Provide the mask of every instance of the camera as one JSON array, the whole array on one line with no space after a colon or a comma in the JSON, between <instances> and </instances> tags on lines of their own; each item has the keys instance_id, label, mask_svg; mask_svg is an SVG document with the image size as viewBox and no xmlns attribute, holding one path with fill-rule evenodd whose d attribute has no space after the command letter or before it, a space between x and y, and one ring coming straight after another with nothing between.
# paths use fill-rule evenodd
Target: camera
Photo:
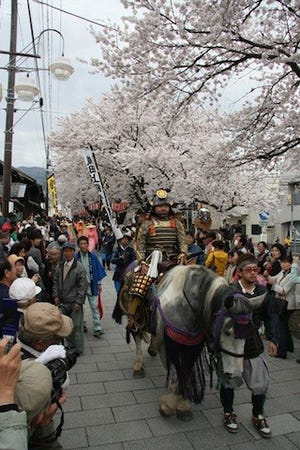
<instances>
[{"instance_id":1,"label":"camera","mask_svg":"<svg viewBox=\"0 0 300 450\"><path fill-rule=\"evenodd\" d=\"M67 353L65 358L58 358L51 361L46 364L46 367L50 370L52 377L53 382L53 386L51 396L51 402L54 403L61 397L62 391L62 387L67 377L67 372L75 365L77 358L76 354L68 352Z\"/></svg>"}]
</instances>

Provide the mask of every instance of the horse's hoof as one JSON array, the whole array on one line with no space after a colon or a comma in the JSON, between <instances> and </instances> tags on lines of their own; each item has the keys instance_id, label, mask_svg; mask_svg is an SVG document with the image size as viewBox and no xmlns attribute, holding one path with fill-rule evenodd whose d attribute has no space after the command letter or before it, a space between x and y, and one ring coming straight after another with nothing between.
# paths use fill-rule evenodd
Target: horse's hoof
<instances>
[{"instance_id":1,"label":"horse's hoof","mask_svg":"<svg viewBox=\"0 0 300 450\"><path fill-rule=\"evenodd\" d=\"M154 357L158 355L158 351L154 349L150 346L148 348L148 354L152 357Z\"/></svg>"},{"instance_id":2,"label":"horse's hoof","mask_svg":"<svg viewBox=\"0 0 300 450\"><path fill-rule=\"evenodd\" d=\"M173 392L169 392L168 394L164 394L164 395L160 397L159 411L162 416L165 417L170 417L175 415L178 404L179 399L177 395Z\"/></svg>"},{"instance_id":3,"label":"horse's hoof","mask_svg":"<svg viewBox=\"0 0 300 450\"><path fill-rule=\"evenodd\" d=\"M189 422L189 421L193 420L193 414L191 410L176 410L176 417L180 420L185 422Z\"/></svg>"},{"instance_id":4,"label":"horse's hoof","mask_svg":"<svg viewBox=\"0 0 300 450\"><path fill-rule=\"evenodd\" d=\"M143 368L142 368L138 370L133 370L133 377L136 379L144 378L145 376L145 372Z\"/></svg>"},{"instance_id":5,"label":"horse's hoof","mask_svg":"<svg viewBox=\"0 0 300 450\"><path fill-rule=\"evenodd\" d=\"M175 415L176 411L174 409L170 408L165 404L160 404L159 409L159 413L160 413L162 417L167 418L172 416Z\"/></svg>"}]
</instances>

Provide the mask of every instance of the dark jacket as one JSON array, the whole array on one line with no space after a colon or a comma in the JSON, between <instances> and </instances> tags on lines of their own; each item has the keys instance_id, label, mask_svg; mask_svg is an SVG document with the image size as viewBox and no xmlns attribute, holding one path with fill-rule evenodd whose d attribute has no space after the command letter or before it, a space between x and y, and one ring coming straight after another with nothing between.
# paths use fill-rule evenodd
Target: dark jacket
<instances>
[{"instance_id":1,"label":"dark jacket","mask_svg":"<svg viewBox=\"0 0 300 450\"><path fill-rule=\"evenodd\" d=\"M115 271L113 276L113 280L115 281L119 281L123 279L125 271L128 265L136 259L135 253L133 248L130 246L128 246L124 249L119 243L113 254L111 262L116 265Z\"/></svg>"},{"instance_id":2,"label":"dark jacket","mask_svg":"<svg viewBox=\"0 0 300 450\"><path fill-rule=\"evenodd\" d=\"M28 256L31 256L39 266L39 273L42 277L45 269L45 265L42 258L42 254L40 250L36 247L32 246L28 252Z\"/></svg>"},{"instance_id":3,"label":"dark jacket","mask_svg":"<svg viewBox=\"0 0 300 450\"><path fill-rule=\"evenodd\" d=\"M63 272L64 262L60 263L55 272L53 288L53 297L56 298L57 297L61 303L71 303L84 304L86 295L87 288L87 284L86 275L83 267L80 262L74 259L73 263L69 271L66 276L65 280L63 280Z\"/></svg>"}]
</instances>

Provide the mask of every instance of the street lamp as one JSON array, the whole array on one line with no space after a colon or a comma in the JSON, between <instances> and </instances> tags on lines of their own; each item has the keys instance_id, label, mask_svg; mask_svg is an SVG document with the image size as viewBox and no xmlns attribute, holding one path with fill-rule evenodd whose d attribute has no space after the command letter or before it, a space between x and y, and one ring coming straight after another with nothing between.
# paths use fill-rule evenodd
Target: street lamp
<instances>
[{"instance_id":1,"label":"street lamp","mask_svg":"<svg viewBox=\"0 0 300 450\"><path fill-rule=\"evenodd\" d=\"M23 80L19 80L19 82L15 87L15 91L18 95L18 99L22 101L28 101L32 102L39 92L39 90L36 85L34 81L27 75Z\"/></svg>"},{"instance_id":2,"label":"street lamp","mask_svg":"<svg viewBox=\"0 0 300 450\"><path fill-rule=\"evenodd\" d=\"M49 70L56 80L63 81L68 80L73 73L74 69L69 59L64 56L64 38L61 32L53 28L47 28L41 32L35 40L37 43L37 49L39 52L39 47L41 36L47 32L53 32L57 33L60 37L62 41L62 54L58 57L51 63L47 69L38 69L38 70ZM18 83L16 83L15 90L18 95L18 99L22 101L33 101L38 94L39 90L34 81L30 78L28 72L26 76L19 79ZM35 67L32 71L33 70L37 70ZM28 71L31 69L27 69Z\"/></svg>"},{"instance_id":3,"label":"street lamp","mask_svg":"<svg viewBox=\"0 0 300 450\"><path fill-rule=\"evenodd\" d=\"M32 101L39 92L39 90L29 77L19 85L15 86L16 65L16 56L20 55L16 52L17 32L18 8L17 0L11 0L11 15L10 38L9 64L7 68L8 72L7 104L6 113L5 136L4 153L3 176L2 209L3 218L7 216L9 212L9 205L11 194L11 179L12 157L13 125L15 94L15 88L18 95L21 100ZM57 33L62 37L63 47L62 55L50 65L49 69L54 76L60 80L67 80L74 70L68 59L64 57L64 40L62 34L57 30L50 28L42 31L36 39L32 42L35 51L35 41L39 44L41 36L46 32L52 31ZM26 55L29 57L40 58L34 51L34 55ZM47 167L48 165L49 156L47 153ZM40 70L37 66L32 70Z\"/></svg>"}]
</instances>

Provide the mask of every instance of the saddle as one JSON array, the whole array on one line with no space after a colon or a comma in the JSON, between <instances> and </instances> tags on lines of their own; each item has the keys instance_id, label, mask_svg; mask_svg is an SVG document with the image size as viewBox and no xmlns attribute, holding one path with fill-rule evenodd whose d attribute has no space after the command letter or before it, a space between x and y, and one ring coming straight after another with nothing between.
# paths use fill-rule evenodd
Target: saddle
<instances>
[{"instance_id":1,"label":"saddle","mask_svg":"<svg viewBox=\"0 0 300 450\"><path fill-rule=\"evenodd\" d=\"M165 260L158 264L159 279L164 274L171 268L177 265L178 264L177 260L177 256L175 255L176 256L171 256L166 260Z\"/></svg>"}]
</instances>

